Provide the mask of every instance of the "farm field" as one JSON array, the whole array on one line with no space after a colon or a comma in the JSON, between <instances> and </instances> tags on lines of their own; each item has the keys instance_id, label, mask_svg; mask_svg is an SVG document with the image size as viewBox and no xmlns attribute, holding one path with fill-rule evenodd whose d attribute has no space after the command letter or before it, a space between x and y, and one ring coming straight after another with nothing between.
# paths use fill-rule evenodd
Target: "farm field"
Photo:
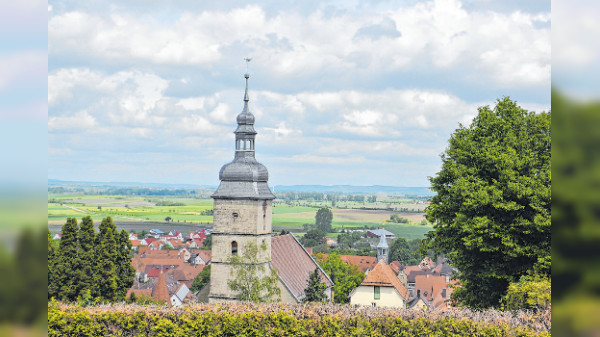
<instances>
[{"instance_id":1,"label":"farm field","mask_svg":"<svg viewBox=\"0 0 600 337\"><path fill-rule=\"evenodd\" d=\"M68 217L80 218L90 215L96 224L109 215L119 227L128 229L139 228L144 229L157 228L170 230L175 227L180 228L211 227L213 219L210 211L213 207L213 200L181 197L128 196L114 195L48 195L48 224L51 230L59 229ZM386 228L398 236L409 239L421 238L433 227L419 224L424 220L424 213L392 211L388 209L421 209L425 206L408 200L393 205L381 202L371 203L347 202L339 207L357 207L355 208L332 208L333 218L332 225L334 229L365 228L379 228L393 213L410 220L408 224L386 223ZM284 229L299 234L305 232L304 224L313 224L318 207L326 204L322 202L305 202L289 205L282 202L275 202L273 209L273 230L278 231ZM170 218L169 222L164 220ZM144 228L145 223L148 227Z\"/></svg>"}]
</instances>

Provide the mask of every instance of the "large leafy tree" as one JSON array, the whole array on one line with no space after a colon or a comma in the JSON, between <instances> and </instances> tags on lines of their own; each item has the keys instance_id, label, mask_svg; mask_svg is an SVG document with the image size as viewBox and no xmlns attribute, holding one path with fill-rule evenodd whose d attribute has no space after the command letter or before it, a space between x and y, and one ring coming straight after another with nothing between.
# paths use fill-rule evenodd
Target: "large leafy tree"
<instances>
[{"instance_id":1,"label":"large leafy tree","mask_svg":"<svg viewBox=\"0 0 600 337\"><path fill-rule=\"evenodd\" d=\"M551 113L535 113L526 111L508 98L503 98L492 110L487 106L478 108L478 114L469 127L460 126L451 136L447 150L442 155L442 170L434 177L430 178L432 188L436 193L426 211L428 220L434 224L434 230L427 235L430 247L445 252L454 266L458 268L461 285L453 294L453 298L462 304L473 307L485 307L498 306L510 282L515 282L531 271L544 275L550 275L550 209L551 199L550 184L551 180L550 161L551 136L550 127Z\"/></svg>"},{"instance_id":2,"label":"large leafy tree","mask_svg":"<svg viewBox=\"0 0 600 337\"><path fill-rule=\"evenodd\" d=\"M331 232L332 226L333 213L332 212L329 208L325 207L323 207L318 210L315 217L315 222L316 228L326 233Z\"/></svg>"},{"instance_id":3,"label":"large leafy tree","mask_svg":"<svg viewBox=\"0 0 600 337\"><path fill-rule=\"evenodd\" d=\"M349 299L348 297L351 291L359 285L363 280L365 276L357 266L348 265L341 260L340 255L335 253L328 255L325 259L321 256L317 255L318 263L330 277L334 283L334 301L337 303L348 303Z\"/></svg>"},{"instance_id":4,"label":"large leafy tree","mask_svg":"<svg viewBox=\"0 0 600 337\"><path fill-rule=\"evenodd\" d=\"M264 302L273 302L280 300L280 290L277 284L279 279L277 273L274 269L268 271L266 266L258 260L259 249L266 250L267 248L266 244L259 247L254 243L249 243L243 250L243 256L235 255L230 257L229 262L232 266L232 279L228 280L228 287L233 291L237 293L237 299L241 301Z\"/></svg>"}]
</instances>

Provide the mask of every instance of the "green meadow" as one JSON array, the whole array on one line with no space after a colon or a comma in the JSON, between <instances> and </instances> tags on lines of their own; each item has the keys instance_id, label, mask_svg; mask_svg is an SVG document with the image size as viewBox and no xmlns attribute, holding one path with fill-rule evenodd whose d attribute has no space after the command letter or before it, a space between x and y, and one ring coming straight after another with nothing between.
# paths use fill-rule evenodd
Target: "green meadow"
<instances>
[{"instance_id":1,"label":"green meadow","mask_svg":"<svg viewBox=\"0 0 600 337\"><path fill-rule=\"evenodd\" d=\"M157 227L156 223L164 223L166 227L172 224L195 226L211 224L214 218L207 212L213 208L213 200L178 197L128 196L114 195L54 195L50 194L48 198L48 225L63 225L68 217L75 217L79 219L89 215L96 223L109 215L115 221L143 223L152 222L152 227ZM390 211L388 204L378 203L350 203L342 206L347 208L332 208L333 216L332 226L336 229L350 229L379 228L385 221L389 220L391 214L397 214L410 220L408 224L386 223L385 228L400 237L404 237L408 239L423 238L425 233L432 230L432 226L419 224L424 220L423 213L417 212L398 212ZM286 229L291 230L298 234L305 231L304 224L313 224L318 207L325 203L301 203L290 205L280 202L275 202L273 209L273 222L274 229ZM396 205L399 209L412 207L421 210L424 206L414 204L408 200L401 204ZM171 218L170 222L164 221L167 217ZM334 237L338 234L332 233L329 237Z\"/></svg>"}]
</instances>

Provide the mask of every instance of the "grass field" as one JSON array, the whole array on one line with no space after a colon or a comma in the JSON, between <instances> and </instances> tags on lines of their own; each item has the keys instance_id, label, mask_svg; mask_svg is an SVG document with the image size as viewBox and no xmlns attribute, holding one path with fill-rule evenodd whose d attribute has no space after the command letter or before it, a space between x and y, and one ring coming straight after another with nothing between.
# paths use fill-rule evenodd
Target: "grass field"
<instances>
[{"instance_id":1,"label":"grass field","mask_svg":"<svg viewBox=\"0 0 600 337\"><path fill-rule=\"evenodd\" d=\"M95 222L99 222L103 218L111 216L115 222L139 223L150 222L155 226L159 223L164 223L164 227L179 226L188 224L192 226L200 223L211 224L213 220L212 215L203 215L202 212L213 208L213 199L201 199L170 197L166 198L110 195L48 195L48 224L54 227L64 224L69 216L79 218L90 215ZM410 220L409 224L386 223L386 228L398 236L410 239L423 237L432 227L418 224L424 219L423 213L403 212L395 212L383 209L350 209L334 208L332 225L334 229L351 228L379 228L393 213ZM273 208L273 227L291 230L297 232L304 232L303 224L313 224L317 210L315 206L324 203L307 203L291 205L276 203ZM356 207L369 208L378 208L387 207L386 203L354 203L348 202L346 207L352 204ZM395 205L401 208L422 208L423 205L408 201L402 201L406 203ZM184 204L181 206L156 206L160 202ZM168 216L172 219L169 224L165 220Z\"/></svg>"}]
</instances>

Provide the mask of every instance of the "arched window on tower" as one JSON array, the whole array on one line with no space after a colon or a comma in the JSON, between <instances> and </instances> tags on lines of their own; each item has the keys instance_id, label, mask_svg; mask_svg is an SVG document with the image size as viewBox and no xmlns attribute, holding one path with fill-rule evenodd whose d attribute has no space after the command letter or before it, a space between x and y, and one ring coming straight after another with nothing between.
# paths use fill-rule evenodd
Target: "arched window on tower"
<instances>
[{"instance_id":1,"label":"arched window on tower","mask_svg":"<svg viewBox=\"0 0 600 337\"><path fill-rule=\"evenodd\" d=\"M238 254L238 245L236 241L233 241L231 244L231 254L234 256Z\"/></svg>"}]
</instances>

